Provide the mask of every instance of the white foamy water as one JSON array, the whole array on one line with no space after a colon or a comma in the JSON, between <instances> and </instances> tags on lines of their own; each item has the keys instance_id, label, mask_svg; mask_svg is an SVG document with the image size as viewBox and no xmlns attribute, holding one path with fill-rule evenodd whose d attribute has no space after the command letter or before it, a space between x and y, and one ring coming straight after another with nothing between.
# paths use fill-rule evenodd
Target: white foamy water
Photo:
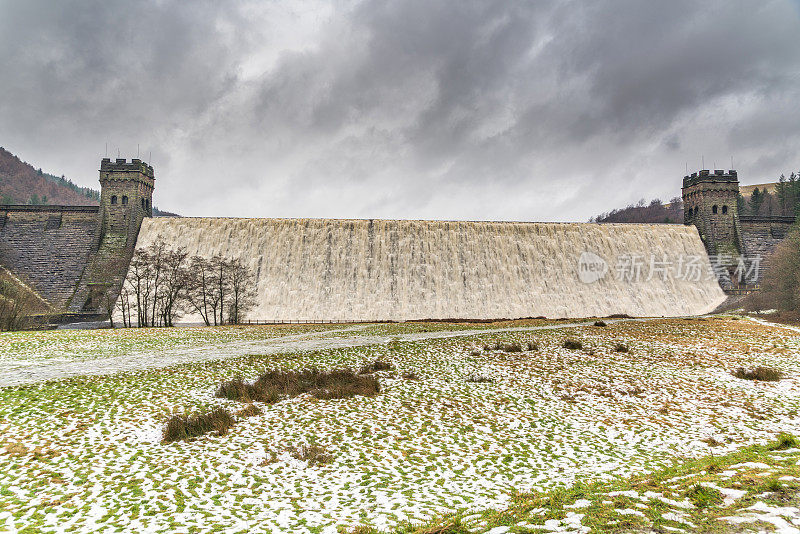
<instances>
[{"instance_id":1,"label":"white foamy water","mask_svg":"<svg viewBox=\"0 0 800 534\"><path fill-rule=\"evenodd\" d=\"M257 274L257 305L248 318L276 320L353 320L362 321L452 318L589 317L624 313L634 316L676 316L709 313L726 298L715 279L705 276L710 268L709 259L695 228L678 225L602 225L586 223L539 223L373 220L187 218L156 218L144 220L136 247L146 247L160 237L175 247L185 247L191 255L210 257L216 253L242 259ZM656 275L650 276L650 256L668 259L666 270L675 270L688 258L698 258L703 270L701 280L690 280L673 272L663 276L665 263ZM605 259L608 271L597 281L585 283L578 277L580 256ZM621 259L633 255L642 265L638 281L622 280L618 268Z\"/></svg>"}]
</instances>

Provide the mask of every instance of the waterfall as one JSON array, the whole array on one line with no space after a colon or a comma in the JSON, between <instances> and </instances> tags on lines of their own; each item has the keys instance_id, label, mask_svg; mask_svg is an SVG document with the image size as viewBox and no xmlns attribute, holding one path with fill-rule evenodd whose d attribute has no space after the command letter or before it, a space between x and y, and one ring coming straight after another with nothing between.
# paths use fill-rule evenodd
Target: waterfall
<instances>
[{"instance_id":1,"label":"waterfall","mask_svg":"<svg viewBox=\"0 0 800 534\"><path fill-rule=\"evenodd\" d=\"M148 218L143 222L136 248L146 247L159 238L192 254L210 258L213 254L241 258L257 275L257 304L247 317L263 320L346 320L363 321L462 318L581 317L627 314L633 316L671 316L694 315L710 312L726 298L713 275L706 251L694 226L641 224L536 223L396 220L258 219L219 218ZM692 265L702 276L683 276L677 270ZM625 269L629 263L640 266L640 273Z\"/></svg>"}]
</instances>

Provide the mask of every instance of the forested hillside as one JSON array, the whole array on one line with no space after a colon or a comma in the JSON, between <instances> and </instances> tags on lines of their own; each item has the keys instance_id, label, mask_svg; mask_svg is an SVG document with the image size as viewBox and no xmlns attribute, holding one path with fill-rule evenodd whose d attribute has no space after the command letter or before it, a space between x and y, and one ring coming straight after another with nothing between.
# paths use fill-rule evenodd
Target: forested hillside
<instances>
[{"instance_id":1,"label":"forested hillside","mask_svg":"<svg viewBox=\"0 0 800 534\"><path fill-rule=\"evenodd\" d=\"M83 187L79 187L63 176L59 177L44 172L21 160L15 155L0 147L0 203L5 204L56 205L97 205L99 201L99 191Z\"/></svg>"},{"instance_id":2,"label":"forested hillside","mask_svg":"<svg viewBox=\"0 0 800 534\"><path fill-rule=\"evenodd\" d=\"M777 182L764 184L757 186L743 186L739 189L746 193L738 198L738 211L740 215L777 215L788 216L800 213L800 172L790 174L788 178L782 174ZM637 203L590 218L590 222L609 223L683 223L683 204L680 197L676 197L666 204L659 199L652 200L649 204L643 199Z\"/></svg>"},{"instance_id":3,"label":"forested hillside","mask_svg":"<svg viewBox=\"0 0 800 534\"><path fill-rule=\"evenodd\" d=\"M683 204L681 198L676 197L666 204L659 199L653 199L649 204L643 199L639 201L636 205L631 204L625 208L613 210L599 215L590 219L590 222L609 223L683 223Z\"/></svg>"},{"instance_id":4,"label":"forested hillside","mask_svg":"<svg viewBox=\"0 0 800 534\"><path fill-rule=\"evenodd\" d=\"M63 176L57 176L43 172L41 168L36 168L0 146L0 204L49 205L99 205L100 192L91 188L78 186ZM153 207L153 215L157 217L174 217L179 215Z\"/></svg>"}]
</instances>

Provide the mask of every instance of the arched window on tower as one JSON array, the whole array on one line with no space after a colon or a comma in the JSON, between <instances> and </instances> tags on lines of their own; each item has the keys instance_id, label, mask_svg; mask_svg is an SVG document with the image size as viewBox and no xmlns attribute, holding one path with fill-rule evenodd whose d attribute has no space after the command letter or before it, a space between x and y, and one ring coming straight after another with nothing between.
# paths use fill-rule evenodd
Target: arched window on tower
<instances>
[{"instance_id":1,"label":"arched window on tower","mask_svg":"<svg viewBox=\"0 0 800 534\"><path fill-rule=\"evenodd\" d=\"M112 195L111 198L111 203L112 205L116 205L117 204L118 198L116 195Z\"/></svg>"},{"instance_id":2,"label":"arched window on tower","mask_svg":"<svg viewBox=\"0 0 800 534\"><path fill-rule=\"evenodd\" d=\"M729 213L728 212L728 207L727 205L723 205L722 209L722 213L725 214Z\"/></svg>"},{"instance_id":3,"label":"arched window on tower","mask_svg":"<svg viewBox=\"0 0 800 534\"><path fill-rule=\"evenodd\" d=\"M128 203L128 197L124 195L122 197L122 205L127 205Z\"/></svg>"},{"instance_id":4,"label":"arched window on tower","mask_svg":"<svg viewBox=\"0 0 800 534\"><path fill-rule=\"evenodd\" d=\"M712 213L715 214L719 213L718 212L718 207L717 205L713 205L712 209Z\"/></svg>"}]
</instances>

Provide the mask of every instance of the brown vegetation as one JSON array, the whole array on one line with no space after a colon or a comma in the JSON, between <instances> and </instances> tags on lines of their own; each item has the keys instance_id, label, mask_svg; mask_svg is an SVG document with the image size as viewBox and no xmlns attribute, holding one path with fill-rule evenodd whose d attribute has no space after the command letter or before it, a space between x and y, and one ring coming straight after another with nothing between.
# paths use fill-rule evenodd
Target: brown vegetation
<instances>
[{"instance_id":1,"label":"brown vegetation","mask_svg":"<svg viewBox=\"0 0 800 534\"><path fill-rule=\"evenodd\" d=\"M9 331L20 330L28 326L31 314L46 311L47 307L43 300L21 281L12 275L4 269L0 268L0 331Z\"/></svg>"},{"instance_id":2,"label":"brown vegetation","mask_svg":"<svg viewBox=\"0 0 800 534\"><path fill-rule=\"evenodd\" d=\"M775 309L786 312L800 312L800 227L795 226L786 237L776 248L774 252L770 257L767 267L762 279L761 290L750 295L745 302L745 308L751 311L759 311L767 309Z\"/></svg>"},{"instance_id":3,"label":"brown vegetation","mask_svg":"<svg viewBox=\"0 0 800 534\"><path fill-rule=\"evenodd\" d=\"M489 377L481 375L470 375L466 380L466 382L471 383L493 383L495 380Z\"/></svg>"},{"instance_id":4,"label":"brown vegetation","mask_svg":"<svg viewBox=\"0 0 800 534\"><path fill-rule=\"evenodd\" d=\"M22 161L15 155L0 147L0 204L69 205L99 205L99 192L88 188L78 187L63 176L59 177L45 173Z\"/></svg>"},{"instance_id":5,"label":"brown vegetation","mask_svg":"<svg viewBox=\"0 0 800 534\"><path fill-rule=\"evenodd\" d=\"M371 374L380 371L387 371L392 369L393 367L391 363L378 359L371 363L365 365L359 370L359 374Z\"/></svg>"},{"instance_id":6,"label":"brown vegetation","mask_svg":"<svg viewBox=\"0 0 800 534\"><path fill-rule=\"evenodd\" d=\"M303 444L299 446L294 446L289 449L289 452L292 457L299 460L304 461L310 466L322 465L331 463L334 459L333 455L329 454L324 447L312 444L308 445Z\"/></svg>"},{"instance_id":7,"label":"brown vegetation","mask_svg":"<svg viewBox=\"0 0 800 534\"><path fill-rule=\"evenodd\" d=\"M583 345L581 341L570 338L565 339L562 345L564 349L565 348L571 350L579 350L583 348Z\"/></svg>"},{"instance_id":8,"label":"brown vegetation","mask_svg":"<svg viewBox=\"0 0 800 534\"><path fill-rule=\"evenodd\" d=\"M380 391L379 381L373 376L364 374L357 374L348 369L338 369L326 372L322 372L316 369L308 369L300 371L269 371L260 376L253 384L237 379L223 382L216 391L216 397L245 402L254 402L275 403L282 397L291 397L307 393L319 399L328 399L349 398L357 395L366 396L376 396Z\"/></svg>"},{"instance_id":9,"label":"brown vegetation","mask_svg":"<svg viewBox=\"0 0 800 534\"><path fill-rule=\"evenodd\" d=\"M227 410L217 407L206 413L200 413L188 415L173 415L166 423L163 430L162 439L163 443L169 443L177 441L187 441L205 434L214 432L219 436L225 435L230 428L235 425L236 420Z\"/></svg>"},{"instance_id":10,"label":"brown vegetation","mask_svg":"<svg viewBox=\"0 0 800 534\"><path fill-rule=\"evenodd\" d=\"M739 368L731 374L737 378L756 381L780 381L785 375L780 371L773 368L759 366L751 370L747 370L743 368Z\"/></svg>"}]
</instances>

